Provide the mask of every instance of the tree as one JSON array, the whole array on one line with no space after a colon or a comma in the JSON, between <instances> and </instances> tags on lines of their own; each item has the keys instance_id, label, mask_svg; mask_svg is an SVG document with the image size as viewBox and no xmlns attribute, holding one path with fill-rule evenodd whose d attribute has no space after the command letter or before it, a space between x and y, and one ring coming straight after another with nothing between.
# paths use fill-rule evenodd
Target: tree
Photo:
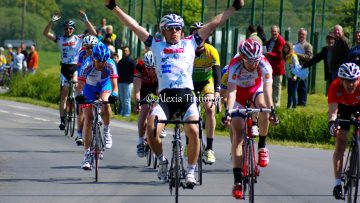
<instances>
[{"instance_id":1,"label":"tree","mask_svg":"<svg viewBox=\"0 0 360 203\"><path fill-rule=\"evenodd\" d=\"M182 16L184 20L185 26L189 26L195 22L199 22L201 19L201 8L202 10L201 1L199 0L183 0L184 3L183 16ZM180 1L182 0L164 0L164 4L163 13L164 15L168 14L173 13L180 15Z\"/></svg>"}]
</instances>

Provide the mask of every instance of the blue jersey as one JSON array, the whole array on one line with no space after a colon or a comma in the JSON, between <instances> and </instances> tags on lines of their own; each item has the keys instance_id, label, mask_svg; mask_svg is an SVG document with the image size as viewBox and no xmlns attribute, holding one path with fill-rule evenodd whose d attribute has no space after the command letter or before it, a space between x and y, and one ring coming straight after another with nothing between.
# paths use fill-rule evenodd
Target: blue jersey
<instances>
[{"instance_id":1,"label":"blue jersey","mask_svg":"<svg viewBox=\"0 0 360 203\"><path fill-rule=\"evenodd\" d=\"M87 81L86 82L87 85L96 86L103 86L108 83L110 82L110 78L118 78L117 68L115 63L112 59L108 59L105 64L103 70L101 71L96 70L94 64L93 60L89 57L83 62L81 69L80 68L79 80L83 81Z\"/></svg>"},{"instance_id":2,"label":"blue jersey","mask_svg":"<svg viewBox=\"0 0 360 203\"><path fill-rule=\"evenodd\" d=\"M80 69L82 65L82 64L85 60L87 57L86 53L86 49L84 48L82 48L79 52L79 56L77 65Z\"/></svg>"}]
</instances>

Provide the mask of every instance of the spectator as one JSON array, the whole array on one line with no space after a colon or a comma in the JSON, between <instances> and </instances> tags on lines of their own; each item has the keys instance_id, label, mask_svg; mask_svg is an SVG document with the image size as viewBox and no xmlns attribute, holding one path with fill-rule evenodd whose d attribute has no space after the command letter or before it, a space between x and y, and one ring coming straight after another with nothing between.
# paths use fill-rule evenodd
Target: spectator
<instances>
[{"instance_id":1,"label":"spectator","mask_svg":"<svg viewBox=\"0 0 360 203\"><path fill-rule=\"evenodd\" d=\"M280 35L278 26L274 25L271 28L271 39L267 42L266 47L268 51L265 55L269 61L272 67L273 71L273 83L272 87L273 91L272 93L273 101L275 105L275 107L280 107L281 87L282 82L282 78L285 73L284 66L284 61L282 57L282 50L285 43L285 41L281 35Z\"/></svg>"},{"instance_id":2,"label":"spectator","mask_svg":"<svg viewBox=\"0 0 360 203\"><path fill-rule=\"evenodd\" d=\"M306 29L304 28L300 28L298 32L298 41L294 46L294 50L298 56L299 62L301 66L305 63L309 61L313 56L313 49L312 45L308 42L306 41L307 33ZM304 80L300 79L298 86L297 92L298 96L298 105L301 106L306 106L307 98L307 87L306 85L307 81L305 78Z\"/></svg>"},{"instance_id":3,"label":"spectator","mask_svg":"<svg viewBox=\"0 0 360 203\"><path fill-rule=\"evenodd\" d=\"M293 109L295 109L297 104L297 100L296 96L297 88L299 81L296 75L294 74L293 73L293 69L298 68L299 66L299 62L298 57L293 48L293 47L292 43L288 42L287 41L283 47L282 53L285 63L285 69L286 75L288 82L288 89L287 87L288 96L287 109L288 109L292 106Z\"/></svg>"},{"instance_id":4,"label":"spectator","mask_svg":"<svg viewBox=\"0 0 360 203\"><path fill-rule=\"evenodd\" d=\"M130 51L129 47L126 46L122 48L122 58L117 65L117 69L119 77L118 80L119 93L120 103L121 103L119 108L120 112L119 113L121 116L128 117L130 116L131 108L131 94L133 83L133 75L136 64L134 60L132 59L130 55Z\"/></svg>"},{"instance_id":5,"label":"spectator","mask_svg":"<svg viewBox=\"0 0 360 203\"><path fill-rule=\"evenodd\" d=\"M262 40L263 44L267 43L266 42L266 35L264 30L262 26L260 25L258 25L257 28L256 27L258 37Z\"/></svg>"},{"instance_id":6,"label":"spectator","mask_svg":"<svg viewBox=\"0 0 360 203\"><path fill-rule=\"evenodd\" d=\"M13 61L15 53L13 52L13 48L12 44L8 44L7 47L7 52L5 56L6 56L6 59L7 65L10 65Z\"/></svg>"},{"instance_id":7,"label":"spectator","mask_svg":"<svg viewBox=\"0 0 360 203\"><path fill-rule=\"evenodd\" d=\"M263 45L263 41L261 39L258 35L256 31L256 27L253 25L249 25L247 31L247 35L248 37L246 38L251 39L258 42L261 46Z\"/></svg>"},{"instance_id":8,"label":"spectator","mask_svg":"<svg viewBox=\"0 0 360 203\"><path fill-rule=\"evenodd\" d=\"M355 45L351 48L347 57L347 61L350 62L356 63L359 67L360 65L360 30L356 31L354 35Z\"/></svg>"},{"instance_id":9,"label":"spectator","mask_svg":"<svg viewBox=\"0 0 360 203\"><path fill-rule=\"evenodd\" d=\"M38 54L36 50L35 45L32 45L30 48L31 51L30 52L28 56L27 64L28 66L28 72L33 74L36 73L36 72L38 68Z\"/></svg>"},{"instance_id":10,"label":"spectator","mask_svg":"<svg viewBox=\"0 0 360 203\"><path fill-rule=\"evenodd\" d=\"M107 22L106 18L102 18L101 20L101 24L100 29L102 33L105 33L106 31L107 26Z\"/></svg>"},{"instance_id":11,"label":"spectator","mask_svg":"<svg viewBox=\"0 0 360 203\"><path fill-rule=\"evenodd\" d=\"M15 54L14 55L12 66L12 71L14 75L15 75L22 72L23 69L27 67L26 66L25 56L21 53L22 49L23 48L19 47L17 49L17 53Z\"/></svg>"},{"instance_id":12,"label":"spectator","mask_svg":"<svg viewBox=\"0 0 360 203\"><path fill-rule=\"evenodd\" d=\"M304 64L303 63L303 68L311 67L322 60L324 61L324 78L326 82L326 94L327 96L328 89L330 84L331 72L329 68L330 61L331 57L331 49L332 49L335 42L335 36L333 32L329 32L329 33L326 37L326 42L327 46L324 46L320 52L321 53L316 54L314 57Z\"/></svg>"},{"instance_id":13,"label":"spectator","mask_svg":"<svg viewBox=\"0 0 360 203\"><path fill-rule=\"evenodd\" d=\"M97 37L99 42L102 41L103 41L103 34L106 32L102 32L104 31L100 28L97 28L96 30L97 32L96 37Z\"/></svg>"},{"instance_id":14,"label":"spectator","mask_svg":"<svg viewBox=\"0 0 360 203\"><path fill-rule=\"evenodd\" d=\"M113 33L113 27L112 25L108 25L107 27L106 25L106 29L104 37L104 42L106 42L106 39L109 38L112 40L112 45L115 46L115 41L117 37L116 34Z\"/></svg>"},{"instance_id":15,"label":"spectator","mask_svg":"<svg viewBox=\"0 0 360 203\"><path fill-rule=\"evenodd\" d=\"M27 48L25 43L23 41L20 46L22 50L21 53L25 56L25 60L27 60L28 54L27 50L26 52L26 48Z\"/></svg>"},{"instance_id":16,"label":"spectator","mask_svg":"<svg viewBox=\"0 0 360 203\"><path fill-rule=\"evenodd\" d=\"M331 71L331 74L330 83L338 77L338 69L340 65L344 62L349 52L350 47L349 44L349 40L344 36L343 29L341 25L335 25L333 29L335 37L335 42L333 48L332 50L331 48L331 54L329 66Z\"/></svg>"},{"instance_id":17,"label":"spectator","mask_svg":"<svg viewBox=\"0 0 360 203\"><path fill-rule=\"evenodd\" d=\"M117 53L112 54L112 57L111 57L114 61L117 65L118 64L120 60L119 54Z\"/></svg>"},{"instance_id":18,"label":"spectator","mask_svg":"<svg viewBox=\"0 0 360 203\"><path fill-rule=\"evenodd\" d=\"M2 68L5 64L6 66L6 58L4 54L4 48L2 47L0 47L0 68Z\"/></svg>"},{"instance_id":19,"label":"spectator","mask_svg":"<svg viewBox=\"0 0 360 203\"><path fill-rule=\"evenodd\" d=\"M115 47L113 46L113 42L111 38L105 38L104 40L104 44L107 46L110 51L111 55L115 53Z\"/></svg>"}]
</instances>

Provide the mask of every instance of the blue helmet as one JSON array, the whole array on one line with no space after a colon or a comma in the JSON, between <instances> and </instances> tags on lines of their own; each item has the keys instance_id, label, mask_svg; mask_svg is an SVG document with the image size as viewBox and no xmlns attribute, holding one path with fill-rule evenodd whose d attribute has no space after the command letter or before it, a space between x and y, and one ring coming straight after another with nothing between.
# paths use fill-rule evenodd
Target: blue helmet
<instances>
[{"instance_id":1,"label":"blue helmet","mask_svg":"<svg viewBox=\"0 0 360 203\"><path fill-rule=\"evenodd\" d=\"M108 60L110 57L110 52L108 48L103 42L100 42L94 46L92 50L92 55L95 60L103 62L104 61Z\"/></svg>"}]
</instances>

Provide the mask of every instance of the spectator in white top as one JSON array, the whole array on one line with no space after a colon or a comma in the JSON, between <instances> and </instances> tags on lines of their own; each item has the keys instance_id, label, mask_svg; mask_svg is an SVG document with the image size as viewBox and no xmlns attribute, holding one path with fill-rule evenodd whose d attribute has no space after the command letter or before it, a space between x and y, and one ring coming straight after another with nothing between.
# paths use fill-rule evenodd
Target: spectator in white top
<instances>
[{"instance_id":1,"label":"spectator in white top","mask_svg":"<svg viewBox=\"0 0 360 203\"><path fill-rule=\"evenodd\" d=\"M26 67L26 62L24 54L21 53L22 49L23 48L19 47L18 46L16 54L14 54L14 58L12 63L11 65L13 73L14 74L21 73L24 67L25 69Z\"/></svg>"}]
</instances>

